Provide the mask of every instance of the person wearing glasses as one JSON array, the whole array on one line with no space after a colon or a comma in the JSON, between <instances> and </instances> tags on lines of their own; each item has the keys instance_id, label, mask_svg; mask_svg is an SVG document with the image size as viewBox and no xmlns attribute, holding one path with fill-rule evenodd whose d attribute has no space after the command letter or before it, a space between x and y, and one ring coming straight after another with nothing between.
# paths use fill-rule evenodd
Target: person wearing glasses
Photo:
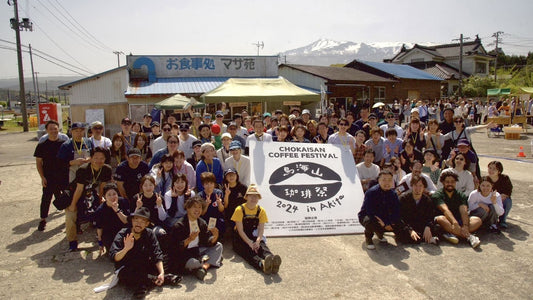
<instances>
[{"instance_id":1,"label":"person wearing glasses","mask_svg":"<svg viewBox=\"0 0 533 300\"><path fill-rule=\"evenodd\" d=\"M104 129L103 125L100 121L96 121L91 123L91 127L93 134L89 139L93 144L93 148L100 147L105 149L109 149L110 148L112 144L110 139L102 135Z\"/></svg>"},{"instance_id":2,"label":"person wearing glasses","mask_svg":"<svg viewBox=\"0 0 533 300\"><path fill-rule=\"evenodd\" d=\"M397 138L403 139L404 131L397 123L396 125L396 118L394 117L394 113L390 112L389 111L386 115L386 124L381 125L380 128L384 131L382 132L387 132L388 129L395 129L397 134Z\"/></svg>"},{"instance_id":3,"label":"person wearing glasses","mask_svg":"<svg viewBox=\"0 0 533 300\"><path fill-rule=\"evenodd\" d=\"M353 155L355 152L355 141L354 137L347 132L350 125L346 118L340 118L337 123L338 131L329 136L327 144L333 144L342 145L341 149L344 151L350 151Z\"/></svg>"},{"instance_id":4,"label":"person wearing glasses","mask_svg":"<svg viewBox=\"0 0 533 300\"><path fill-rule=\"evenodd\" d=\"M490 129L498 126L492 122L486 123L488 124L474 126L466 127L464 118L461 116L456 116L452 119L454 120L455 129L451 131L444 135L444 141L451 140L451 147L456 147L459 140L464 139L468 140L470 144L472 152L476 151L473 149L471 141L472 141L471 137L472 133L481 129L489 128ZM444 153L444 148L443 151Z\"/></svg>"},{"instance_id":5,"label":"person wearing glasses","mask_svg":"<svg viewBox=\"0 0 533 300\"><path fill-rule=\"evenodd\" d=\"M133 147L136 134L137 133L132 131L132 121L128 118L126 117L121 120L121 127L122 131L119 133L124 137L126 152Z\"/></svg>"},{"instance_id":6,"label":"person wearing glasses","mask_svg":"<svg viewBox=\"0 0 533 300\"><path fill-rule=\"evenodd\" d=\"M153 141L152 146L152 153L156 153L160 150L165 148L166 146L167 140L168 138L171 134L172 129L172 125L168 123L163 123L162 128L162 136L159 137Z\"/></svg>"},{"instance_id":7,"label":"person wearing glasses","mask_svg":"<svg viewBox=\"0 0 533 300\"><path fill-rule=\"evenodd\" d=\"M178 150L179 144L179 140L178 136L174 135L171 135L167 138L166 147L156 152L153 156L151 161L150 162L149 167L151 168L156 164L161 162L161 158L166 154L168 154L172 155ZM166 126L171 127L167 125L166 125Z\"/></svg>"}]
</instances>

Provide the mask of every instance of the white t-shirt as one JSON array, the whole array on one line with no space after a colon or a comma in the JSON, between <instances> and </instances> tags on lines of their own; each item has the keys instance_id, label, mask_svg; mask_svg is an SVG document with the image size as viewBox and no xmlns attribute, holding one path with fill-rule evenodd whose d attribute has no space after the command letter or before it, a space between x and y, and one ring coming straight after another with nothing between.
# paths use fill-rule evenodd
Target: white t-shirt
<instances>
[{"instance_id":1,"label":"white t-shirt","mask_svg":"<svg viewBox=\"0 0 533 300\"><path fill-rule=\"evenodd\" d=\"M192 143L198 139L189 133L187 140L183 140L182 137L181 133L178 137L180 142L179 145L178 149L184 152L185 154L185 158L188 158L192 156L193 152Z\"/></svg>"},{"instance_id":2,"label":"white t-shirt","mask_svg":"<svg viewBox=\"0 0 533 300\"><path fill-rule=\"evenodd\" d=\"M362 162L356 165L359 177L362 180L366 179L370 179L374 180L377 179L378 175L379 175L380 169L378 165L372 163L370 167L366 167L364 163L365 162Z\"/></svg>"}]
</instances>

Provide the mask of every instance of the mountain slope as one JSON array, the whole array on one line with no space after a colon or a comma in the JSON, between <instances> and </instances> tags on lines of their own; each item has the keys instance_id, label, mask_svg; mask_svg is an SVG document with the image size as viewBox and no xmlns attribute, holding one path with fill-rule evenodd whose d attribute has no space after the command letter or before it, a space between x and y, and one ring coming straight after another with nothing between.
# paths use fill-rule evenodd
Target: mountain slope
<instances>
[{"instance_id":1,"label":"mountain slope","mask_svg":"<svg viewBox=\"0 0 533 300\"><path fill-rule=\"evenodd\" d=\"M355 59L380 62L386 58L391 58L399 52L404 43L396 42L398 43L358 43L347 41L337 41L326 39L320 39L310 44L305 46L280 53L282 63L294 64L321 65L327 66L333 64L345 64ZM409 43L404 45L409 48L414 45Z\"/></svg>"}]
</instances>

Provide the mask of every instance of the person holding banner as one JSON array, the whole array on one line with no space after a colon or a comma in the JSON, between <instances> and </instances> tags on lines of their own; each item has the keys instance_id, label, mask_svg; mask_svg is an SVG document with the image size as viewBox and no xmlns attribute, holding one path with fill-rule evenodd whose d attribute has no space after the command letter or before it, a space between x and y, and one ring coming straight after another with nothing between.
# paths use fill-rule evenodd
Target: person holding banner
<instances>
[{"instance_id":1,"label":"person holding banner","mask_svg":"<svg viewBox=\"0 0 533 300\"><path fill-rule=\"evenodd\" d=\"M244 197L247 203L241 205L236 208L231 220L236 223L235 230L233 237L233 248L235 252L241 256L256 269L261 270L266 274L277 274L281 263L281 257L278 255L273 255L266 243L266 239L263 234L265 224L268 220L266 212L263 208L258 205L261 196L255 184L251 184L248 188Z\"/></svg>"},{"instance_id":2,"label":"person holding banner","mask_svg":"<svg viewBox=\"0 0 533 300\"><path fill-rule=\"evenodd\" d=\"M358 215L359 223L365 227L364 233L367 249L374 250L375 246L372 240L375 232L381 243L387 243L387 239L383 236L384 232L394 232L396 236L405 241L409 234L407 228L402 221L400 215L400 203L394 188L393 176L391 172L387 170L382 170L378 176L378 184L373 186L366 192L362 206Z\"/></svg>"}]
</instances>

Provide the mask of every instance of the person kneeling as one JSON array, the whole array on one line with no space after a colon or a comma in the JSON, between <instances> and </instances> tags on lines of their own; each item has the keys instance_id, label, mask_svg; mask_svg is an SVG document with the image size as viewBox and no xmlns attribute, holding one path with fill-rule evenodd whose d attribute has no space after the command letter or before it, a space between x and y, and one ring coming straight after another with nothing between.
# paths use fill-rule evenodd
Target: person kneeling
<instances>
[{"instance_id":1,"label":"person kneeling","mask_svg":"<svg viewBox=\"0 0 533 300\"><path fill-rule=\"evenodd\" d=\"M179 246L171 253L172 265L173 270L185 270L193 273L199 280L203 281L208 269L212 266L217 267L221 266L223 247L221 243L217 242L219 232L215 225L217 224L211 220L217 220L211 217L209 227L206 222L200 217L207 203L199 196L195 196L186 200L185 207L187 214L176 222L172 229L170 244Z\"/></svg>"},{"instance_id":2,"label":"person kneeling","mask_svg":"<svg viewBox=\"0 0 533 300\"><path fill-rule=\"evenodd\" d=\"M170 274L165 275L163 264L163 254L160 248L159 243L153 231L149 228L147 228L150 223L150 211L145 207L139 207L131 216L131 228L124 228L117 233L109 252L111 258L115 263L115 268L120 271L118 272L119 283L125 284L134 288L134 296L139 297L144 297L148 290L148 287L153 284L160 286L165 282L174 284L179 281L177 276Z\"/></svg>"},{"instance_id":3,"label":"person kneeling","mask_svg":"<svg viewBox=\"0 0 533 300\"><path fill-rule=\"evenodd\" d=\"M383 236L384 232L394 232L396 236L403 240L405 236L409 235L406 227L402 222L400 216L400 203L397 195L394 189L393 176L391 172L387 170L382 170L378 176L378 184L370 188L365 194L364 201L358 214L359 222L365 227L364 231L367 249L371 250L375 249L372 239L375 232L381 243L387 243L387 239Z\"/></svg>"},{"instance_id":4,"label":"person kneeling","mask_svg":"<svg viewBox=\"0 0 533 300\"><path fill-rule=\"evenodd\" d=\"M261 270L267 275L278 273L281 263L281 259L279 255L273 255L267 245L264 235L264 226L268 219L265 210L257 204L261 196L255 184L251 184L248 188L244 197L247 202L237 207L231 218L232 221L236 224L235 228L236 232L233 235L233 250L242 257L255 268Z\"/></svg>"}]
</instances>

